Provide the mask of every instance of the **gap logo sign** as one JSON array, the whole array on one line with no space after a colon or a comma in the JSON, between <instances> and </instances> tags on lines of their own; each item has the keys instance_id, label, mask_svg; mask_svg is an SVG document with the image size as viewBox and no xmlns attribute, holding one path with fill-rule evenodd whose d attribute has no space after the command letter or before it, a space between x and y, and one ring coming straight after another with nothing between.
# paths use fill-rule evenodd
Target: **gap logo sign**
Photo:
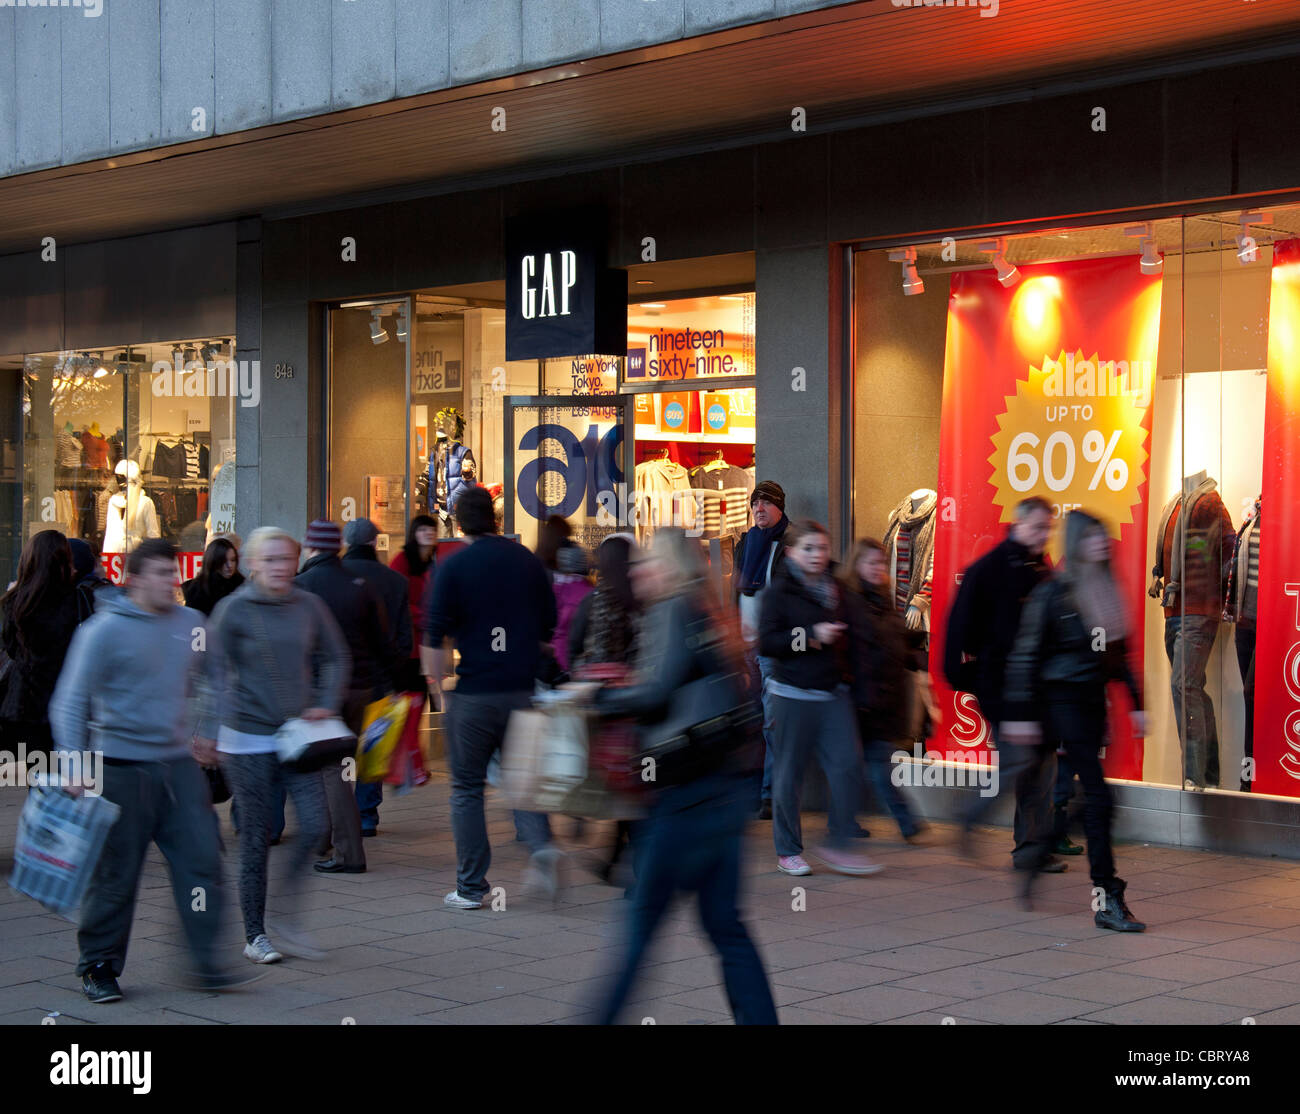
<instances>
[{"instance_id":1,"label":"gap logo sign","mask_svg":"<svg viewBox=\"0 0 1300 1114\"><path fill-rule=\"evenodd\" d=\"M608 223L604 215L589 209L512 218L506 225L507 280L506 285L506 359L510 361L583 355L624 355L626 351L627 285L626 272L607 268L603 231Z\"/></svg>"}]
</instances>

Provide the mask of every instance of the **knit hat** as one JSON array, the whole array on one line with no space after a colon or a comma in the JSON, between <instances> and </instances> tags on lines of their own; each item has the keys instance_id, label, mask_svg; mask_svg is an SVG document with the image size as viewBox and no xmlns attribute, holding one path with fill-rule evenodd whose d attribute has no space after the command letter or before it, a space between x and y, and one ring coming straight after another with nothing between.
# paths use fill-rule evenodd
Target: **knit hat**
<instances>
[{"instance_id":1,"label":"knit hat","mask_svg":"<svg viewBox=\"0 0 1300 1114\"><path fill-rule=\"evenodd\" d=\"M556 564L558 573L580 576L585 576L588 571L588 564L587 555L584 548L574 543L566 541L558 550L556 556Z\"/></svg>"},{"instance_id":2,"label":"knit hat","mask_svg":"<svg viewBox=\"0 0 1300 1114\"><path fill-rule=\"evenodd\" d=\"M338 526L330 520L319 519L313 521L308 527L303 543L305 548L337 553L341 546L341 534Z\"/></svg>"},{"instance_id":3,"label":"knit hat","mask_svg":"<svg viewBox=\"0 0 1300 1114\"><path fill-rule=\"evenodd\" d=\"M374 546L379 532L374 523L366 517L353 520L346 525L343 532L343 542L349 546Z\"/></svg>"},{"instance_id":4,"label":"knit hat","mask_svg":"<svg viewBox=\"0 0 1300 1114\"><path fill-rule=\"evenodd\" d=\"M750 498L750 505L753 506L754 502L761 498L771 503L784 513L785 509L785 494L781 486L773 481L764 481L757 484Z\"/></svg>"}]
</instances>

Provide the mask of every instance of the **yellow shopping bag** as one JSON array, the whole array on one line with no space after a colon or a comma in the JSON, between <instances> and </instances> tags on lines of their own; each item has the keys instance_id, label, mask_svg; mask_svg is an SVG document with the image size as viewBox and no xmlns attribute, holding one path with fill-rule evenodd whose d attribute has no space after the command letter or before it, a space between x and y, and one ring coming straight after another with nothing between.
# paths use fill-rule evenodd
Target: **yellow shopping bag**
<instances>
[{"instance_id":1,"label":"yellow shopping bag","mask_svg":"<svg viewBox=\"0 0 1300 1114\"><path fill-rule=\"evenodd\" d=\"M362 730L358 739L357 760L357 780L361 782L377 782L385 778L405 725L409 707L408 693L389 694L366 706Z\"/></svg>"}]
</instances>

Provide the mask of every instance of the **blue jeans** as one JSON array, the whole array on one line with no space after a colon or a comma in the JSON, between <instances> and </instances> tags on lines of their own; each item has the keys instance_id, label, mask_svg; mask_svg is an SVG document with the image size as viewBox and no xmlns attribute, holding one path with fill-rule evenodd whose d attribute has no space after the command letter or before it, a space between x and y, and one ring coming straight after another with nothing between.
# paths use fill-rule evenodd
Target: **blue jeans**
<instances>
[{"instance_id":1,"label":"blue jeans","mask_svg":"<svg viewBox=\"0 0 1300 1114\"><path fill-rule=\"evenodd\" d=\"M770 801L772 797L773 753L771 741L772 719L770 699L766 691L766 684L771 674L771 660L758 655L753 647L749 647L745 653L745 659L750 673L751 683L756 691L763 710L763 719L764 761L760 797L762 801Z\"/></svg>"},{"instance_id":2,"label":"blue jeans","mask_svg":"<svg viewBox=\"0 0 1300 1114\"><path fill-rule=\"evenodd\" d=\"M1216 787L1220 784L1219 746L1214 708L1206 687L1206 667L1213 648L1220 620L1215 616L1176 615L1165 618L1165 646L1171 667L1171 688L1177 726L1183 748L1184 778L1200 786Z\"/></svg>"},{"instance_id":3,"label":"blue jeans","mask_svg":"<svg viewBox=\"0 0 1300 1114\"><path fill-rule=\"evenodd\" d=\"M447 700L448 757L452 783L451 801L452 825L458 859L457 890L462 897L481 900L489 891L486 875L492 861L484 811L484 787L486 770L492 755L500 749L511 711L530 708L532 692L519 692L483 694L450 694ZM534 854L551 843L548 817L542 813L515 811L516 829Z\"/></svg>"},{"instance_id":4,"label":"blue jeans","mask_svg":"<svg viewBox=\"0 0 1300 1114\"><path fill-rule=\"evenodd\" d=\"M882 740L870 740L863 743L866 773L879 805L887 808L905 838L910 838L921 829L905 798L892 780L893 763L889 760L896 747ZM864 741L869 737L863 734Z\"/></svg>"},{"instance_id":5,"label":"blue jeans","mask_svg":"<svg viewBox=\"0 0 1300 1114\"><path fill-rule=\"evenodd\" d=\"M826 701L794 699L775 695L769 697L773 713L774 769L773 802L773 832L777 857L800 855L803 849L800 808L804 773L811 755L815 754L826 778L828 798L827 812L828 844L839 849L853 848L857 829L856 813L862 801L864 789L862 760L853 708L847 694L838 694Z\"/></svg>"},{"instance_id":6,"label":"blue jeans","mask_svg":"<svg viewBox=\"0 0 1300 1114\"><path fill-rule=\"evenodd\" d=\"M374 782L357 782L355 788L356 800L360 816L361 830L365 832L372 832L378 829L378 806L382 803L383 795L383 781Z\"/></svg>"},{"instance_id":7,"label":"blue jeans","mask_svg":"<svg viewBox=\"0 0 1300 1114\"><path fill-rule=\"evenodd\" d=\"M644 954L674 895L678 890L696 893L702 925L721 958L725 990L737 1025L778 1024L776 1010L761 959L740 917L738 906L744 826L752 808L753 779L713 774L683 786L663 790L648 819L638 824L632 840L636 853L636 881L630 915L629 935L620 969L598 1013L598 1023L611 1025L617 1018L636 979Z\"/></svg>"}]
</instances>

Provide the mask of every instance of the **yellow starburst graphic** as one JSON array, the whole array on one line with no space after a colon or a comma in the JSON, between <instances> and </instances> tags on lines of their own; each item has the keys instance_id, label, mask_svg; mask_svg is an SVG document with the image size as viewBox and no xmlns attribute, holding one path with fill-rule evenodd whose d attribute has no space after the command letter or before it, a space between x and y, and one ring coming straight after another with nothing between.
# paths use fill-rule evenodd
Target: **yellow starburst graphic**
<instances>
[{"instance_id":1,"label":"yellow starburst graphic","mask_svg":"<svg viewBox=\"0 0 1300 1114\"><path fill-rule=\"evenodd\" d=\"M1015 395L1005 397L1006 408L998 418L999 431L991 437L995 451L986 459L994 467L990 480L996 491L993 502L1001 508L1000 521L1010 522L1016 502L1035 495L1045 498L1060 517L1077 506L1105 520L1117 540L1122 526L1132 522L1149 454L1145 446L1150 432L1141 425L1150 403L1154 372L1151 361L1102 360L1096 351L1090 357L1062 350L1057 359L1044 359L1042 367L1029 366L1027 379L1017 380ZM1060 560L1064 531L1056 530L1048 548L1053 560Z\"/></svg>"}]
</instances>

